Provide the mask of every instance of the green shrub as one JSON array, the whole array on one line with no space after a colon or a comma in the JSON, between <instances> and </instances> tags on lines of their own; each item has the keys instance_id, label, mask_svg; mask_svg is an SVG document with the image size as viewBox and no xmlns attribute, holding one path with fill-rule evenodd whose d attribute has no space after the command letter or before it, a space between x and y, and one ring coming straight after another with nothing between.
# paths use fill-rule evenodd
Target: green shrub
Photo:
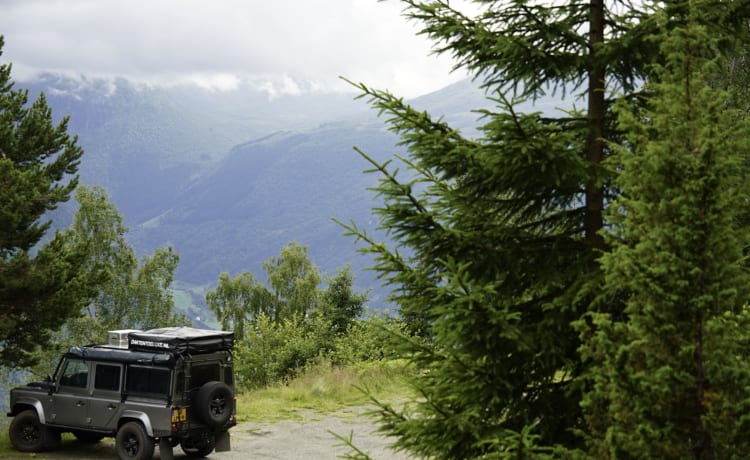
<instances>
[{"instance_id":1,"label":"green shrub","mask_svg":"<svg viewBox=\"0 0 750 460\"><path fill-rule=\"evenodd\" d=\"M329 361L334 365L349 365L372 361L388 359L393 356L391 345L395 337L403 333L404 327L402 323L385 315L372 315L366 319L356 320L344 331L333 331L329 320L322 316L302 317L297 316L275 322L267 315L259 315L254 324L248 331L245 338L236 345L236 375L238 385L244 389L256 389L293 378L306 368L318 361Z\"/></svg>"},{"instance_id":2,"label":"green shrub","mask_svg":"<svg viewBox=\"0 0 750 460\"><path fill-rule=\"evenodd\" d=\"M392 346L395 337L404 333L405 327L403 323L386 315L373 315L367 318L353 322L345 334L341 334L334 338L332 348L329 355L332 361L337 364L353 364L370 361L377 361L393 357Z\"/></svg>"},{"instance_id":3,"label":"green shrub","mask_svg":"<svg viewBox=\"0 0 750 460\"><path fill-rule=\"evenodd\" d=\"M306 366L308 362L320 355L324 347L324 326L319 321L297 317L287 318L275 324L267 315L259 315L252 330L247 332L245 340L236 345L236 371L238 384L245 389L259 388L276 382L294 377L298 371Z\"/></svg>"}]
</instances>

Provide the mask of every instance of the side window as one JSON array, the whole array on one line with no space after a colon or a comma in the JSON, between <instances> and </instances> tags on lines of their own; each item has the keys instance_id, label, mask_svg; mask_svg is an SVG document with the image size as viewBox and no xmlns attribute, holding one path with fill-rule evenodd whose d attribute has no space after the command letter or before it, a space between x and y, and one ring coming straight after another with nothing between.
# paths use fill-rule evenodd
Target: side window
<instances>
[{"instance_id":1,"label":"side window","mask_svg":"<svg viewBox=\"0 0 750 460\"><path fill-rule=\"evenodd\" d=\"M161 397L165 398L169 395L170 379L170 369L151 367L129 366L126 375L126 391L131 394L154 397Z\"/></svg>"},{"instance_id":2,"label":"side window","mask_svg":"<svg viewBox=\"0 0 750 460\"><path fill-rule=\"evenodd\" d=\"M96 390L113 391L119 391L120 386L121 366L117 365L103 364L96 364L95 371L94 387Z\"/></svg>"},{"instance_id":3,"label":"side window","mask_svg":"<svg viewBox=\"0 0 750 460\"><path fill-rule=\"evenodd\" d=\"M85 361L78 359L68 359L60 379L60 385L78 388L86 388L88 380L88 366Z\"/></svg>"},{"instance_id":4,"label":"side window","mask_svg":"<svg viewBox=\"0 0 750 460\"><path fill-rule=\"evenodd\" d=\"M220 381L220 365L217 363L212 363L208 364L192 365L190 372L190 388L197 388L210 381Z\"/></svg>"}]
</instances>

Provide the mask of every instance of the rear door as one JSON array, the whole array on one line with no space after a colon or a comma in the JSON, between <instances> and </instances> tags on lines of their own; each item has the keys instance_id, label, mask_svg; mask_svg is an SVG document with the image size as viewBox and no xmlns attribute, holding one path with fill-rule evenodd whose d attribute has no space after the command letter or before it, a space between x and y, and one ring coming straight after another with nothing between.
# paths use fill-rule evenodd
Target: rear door
<instances>
[{"instance_id":1,"label":"rear door","mask_svg":"<svg viewBox=\"0 0 750 460\"><path fill-rule=\"evenodd\" d=\"M123 365L115 363L107 363L93 362L93 380L92 391L89 406L88 417L91 427L95 429L115 430L119 413L122 403L120 393L122 387Z\"/></svg>"}]
</instances>

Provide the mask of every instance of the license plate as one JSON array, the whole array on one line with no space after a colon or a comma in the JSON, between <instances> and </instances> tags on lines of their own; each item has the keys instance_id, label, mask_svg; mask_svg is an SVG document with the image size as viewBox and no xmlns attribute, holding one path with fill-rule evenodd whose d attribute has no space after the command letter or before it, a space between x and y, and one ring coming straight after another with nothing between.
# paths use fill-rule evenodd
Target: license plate
<instances>
[{"instance_id":1,"label":"license plate","mask_svg":"<svg viewBox=\"0 0 750 460\"><path fill-rule=\"evenodd\" d=\"M173 408L172 411L171 419L172 423L181 422L183 422L187 420L187 409L185 408Z\"/></svg>"}]
</instances>

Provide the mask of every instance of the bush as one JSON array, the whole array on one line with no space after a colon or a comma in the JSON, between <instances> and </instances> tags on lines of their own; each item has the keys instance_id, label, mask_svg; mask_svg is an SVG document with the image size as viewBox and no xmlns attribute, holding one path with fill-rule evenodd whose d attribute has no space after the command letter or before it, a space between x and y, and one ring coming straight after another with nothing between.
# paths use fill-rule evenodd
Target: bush
<instances>
[{"instance_id":1,"label":"bush","mask_svg":"<svg viewBox=\"0 0 750 460\"><path fill-rule=\"evenodd\" d=\"M275 323L266 315L259 315L253 329L247 333L245 340L236 345L236 371L238 384L245 389L259 388L283 380L291 378L310 361L320 355L324 347L324 325L318 321L298 317L294 317Z\"/></svg>"},{"instance_id":2,"label":"bush","mask_svg":"<svg viewBox=\"0 0 750 460\"><path fill-rule=\"evenodd\" d=\"M395 356L392 350L394 338L404 333L405 329L404 323L386 315L379 316L374 314L365 319L358 320L352 323L346 333L338 336L334 339L332 348L329 354L332 361L336 364L345 365L370 361L377 361L391 358Z\"/></svg>"},{"instance_id":3,"label":"bush","mask_svg":"<svg viewBox=\"0 0 750 460\"><path fill-rule=\"evenodd\" d=\"M244 339L236 345L236 364L237 384L244 389L256 389L293 378L316 360L329 361L334 365L348 365L371 361L387 360L393 356L391 344L395 337L404 332L403 323L387 316L372 315L368 318L354 321L345 332L332 333L330 322L321 316L288 318L275 323L267 315L260 315Z\"/></svg>"}]
</instances>

